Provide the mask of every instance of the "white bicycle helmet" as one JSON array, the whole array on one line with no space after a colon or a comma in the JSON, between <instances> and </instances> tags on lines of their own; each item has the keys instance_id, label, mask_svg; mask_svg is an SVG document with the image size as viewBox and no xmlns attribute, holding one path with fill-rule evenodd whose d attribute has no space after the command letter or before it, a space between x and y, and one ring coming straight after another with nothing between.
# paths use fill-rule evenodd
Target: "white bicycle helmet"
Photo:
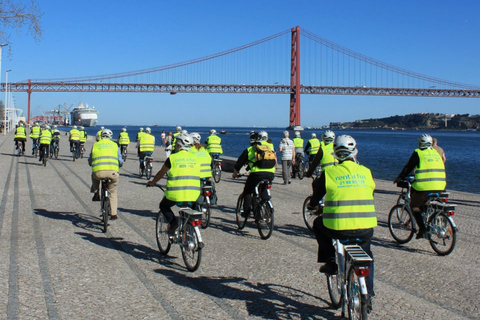
<instances>
[{"instance_id":1,"label":"white bicycle helmet","mask_svg":"<svg viewBox=\"0 0 480 320\"><path fill-rule=\"evenodd\" d=\"M143 132L144 128L142 127L140 127L139 130L139 132Z\"/></svg>"},{"instance_id":2,"label":"white bicycle helmet","mask_svg":"<svg viewBox=\"0 0 480 320\"><path fill-rule=\"evenodd\" d=\"M209 133L211 134L209 135L215 135L217 133L215 129L211 129Z\"/></svg>"},{"instance_id":3,"label":"white bicycle helmet","mask_svg":"<svg viewBox=\"0 0 480 320\"><path fill-rule=\"evenodd\" d=\"M54 125L53 128L56 129L57 127L57 125ZM83 127L82 128L83 130Z\"/></svg>"},{"instance_id":4,"label":"white bicycle helmet","mask_svg":"<svg viewBox=\"0 0 480 320\"><path fill-rule=\"evenodd\" d=\"M176 131L177 132L181 132L182 131L182 127L180 126L176 126L175 132Z\"/></svg>"},{"instance_id":5,"label":"white bicycle helmet","mask_svg":"<svg viewBox=\"0 0 480 320\"><path fill-rule=\"evenodd\" d=\"M48 124L46 127L47 130L50 130L51 128Z\"/></svg>"},{"instance_id":6,"label":"white bicycle helmet","mask_svg":"<svg viewBox=\"0 0 480 320\"><path fill-rule=\"evenodd\" d=\"M182 134L177 135L176 140L176 145L180 146L180 150L184 150L189 151L191 146L193 145L193 139L190 135L181 133Z\"/></svg>"},{"instance_id":7,"label":"white bicycle helmet","mask_svg":"<svg viewBox=\"0 0 480 320\"><path fill-rule=\"evenodd\" d=\"M106 128L103 126L101 126L100 129L103 130Z\"/></svg>"},{"instance_id":8,"label":"white bicycle helmet","mask_svg":"<svg viewBox=\"0 0 480 320\"><path fill-rule=\"evenodd\" d=\"M301 133L299 131L295 131L295 136L296 138L300 138L301 137Z\"/></svg>"},{"instance_id":9,"label":"white bicycle helmet","mask_svg":"<svg viewBox=\"0 0 480 320\"><path fill-rule=\"evenodd\" d=\"M80 130L84 130L84 127L82 126L80 126ZM56 126L55 127L56 129Z\"/></svg>"},{"instance_id":10,"label":"white bicycle helmet","mask_svg":"<svg viewBox=\"0 0 480 320\"><path fill-rule=\"evenodd\" d=\"M351 159L351 160L355 161L355 157L358 151L356 148L356 142L353 137L352 137L348 135L341 135L335 139L334 146L334 157L340 161L343 161L347 159Z\"/></svg>"},{"instance_id":11,"label":"white bicycle helmet","mask_svg":"<svg viewBox=\"0 0 480 320\"><path fill-rule=\"evenodd\" d=\"M200 143L201 139L201 135L199 133L195 132L190 134L193 139L194 142L199 143Z\"/></svg>"},{"instance_id":12,"label":"white bicycle helmet","mask_svg":"<svg viewBox=\"0 0 480 320\"><path fill-rule=\"evenodd\" d=\"M334 142L335 138L335 133L333 131L329 130L328 130L324 132L322 136L322 139L325 144L329 144L333 142Z\"/></svg>"},{"instance_id":13,"label":"white bicycle helmet","mask_svg":"<svg viewBox=\"0 0 480 320\"><path fill-rule=\"evenodd\" d=\"M151 128L149 127L148 126L145 130L146 133L150 134L151 132Z\"/></svg>"},{"instance_id":14,"label":"white bicycle helmet","mask_svg":"<svg viewBox=\"0 0 480 320\"><path fill-rule=\"evenodd\" d=\"M77 129L77 126L75 125L74 124L73 129Z\"/></svg>"},{"instance_id":15,"label":"white bicycle helmet","mask_svg":"<svg viewBox=\"0 0 480 320\"><path fill-rule=\"evenodd\" d=\"M262 141L261 137L258 132L254 131L253 130L250 134L249 141L250 139L250 144L253 145L254 143L258 143Z\"/></svg>"},{"instance_id":16,"label":"white bicycle helmet","mask_svg":"<svg viewBox=\"0 0 480 320\"><path fill-rule=\"evenodd\" d=\"M433 145L433 140L431 136L427 134L422 134L418 139L418 145L420 149L427 149L432 147Z\"/></svg>"},{"instance_id":17,"label":"white bicycle helmet","mask_svg":"<svg viewBox=\"0 0 480 320\"><path fill-rule=\"evenodd\" d=\"M182 129L181 134L188 135L188 131L187 130L183 130Z\"/></svg>"},{"instance_id":18,"label":"white bicycle helmet","mask_svg":"<svg viewBox=\"0 0 480 320\"><path fill-rule=\"evenodd\" d=\"M122 132L126 132L128 130L126 128L122 128Z\"/></svg>"},{"instance_id":19,"label":"white bicycle helmet","mask_svg":"<svg viewBox=\"0 0 480 320\"><path fill-rule=\"evenodd\" d=\"M316 134L314 133L312 133L311 136L312 140L314 138L316 138Z\"/></svg>"},{"instance_id":20,"label":"white bicycle helmet","mask_svg":"<svg viewBox=\"0 0 480 320\"><path fill-rule=\"evenodd\" d=\"M258 134L261 140L266 141L268 138L268 133L265 131L260 131Z\"/></svg>"},{"instance_id":21,"label":"white bicycle helmet","mask_svg":"<svg viewBox=\"0 0 480 320\"><path fill-rule=\"evenodd\" d=\"M112 139L113 135L112 131L109 129L103 129L101 133L101 138L104 139Z\"/></svg>"}]
</instances>

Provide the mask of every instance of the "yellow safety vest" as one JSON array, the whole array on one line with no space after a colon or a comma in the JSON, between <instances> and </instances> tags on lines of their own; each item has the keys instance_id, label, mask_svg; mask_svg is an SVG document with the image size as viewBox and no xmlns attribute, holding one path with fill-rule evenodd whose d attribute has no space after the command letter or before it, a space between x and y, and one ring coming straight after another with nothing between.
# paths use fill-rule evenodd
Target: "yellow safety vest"
<instances>
[{"instance_id":1,"label":"yellow safety vest","mask_svg":"<svg viewBox=\"0 0 480 320\"><path fill-rule=\"evenodd\" d=\"M268 146L270 149L271 150L273 151L273 143L270 143L264 140L260 142L262 143L260 144Z\"/></svg>"},{"instance_id":2,"label":"yellow safety vest","mask_svg":"<svg viewBox=\"0 0 480 320\"><path fill-rule=\"evenodd\" d=\"M294 145L294 147L297 148L303 148L303 146L304 140L301 138L295 138L293 139Z\"/></svg>"},{"instance_id":3,"label":"yellow safety vest","mask_svg":"<svg viewBox=\"0 0 480 320\"><path fill-rule=\"evenodd\" d=\"M180 151L169 156L171 167L168 172L167 185L167 189L165 192L165 197L169 200L177 202L192 202L197 200L200 194L200 167L198 164L198 160L197 156L185 150L180 150Z\"/></svg>"},{"instance_id":4,"label":"yellow safety vest","mask_svg":"<svg viewBox=\"0 0 480 320\"><path fill-rule=\"evenodd\" d=\"M419 157L419 163L415 170L415 179L412 185L413 188L418 191L441 191L446 189L446 176L444 163L438 152L432 148L427 149L415 149Z\"/></svg>"},{"instance_id":5,"label":"yellow safety vest","mask_svg":"<svg viewBox=\"0 0 480 320\"><path fill-rule=\"evenodd\" d=\"M146 134L146 132L140 131L137 133L137 141L140 141L142 137Z\"/></svg>"},{"instance_id":6,"label":"yellow safety vest","mask_svg":"<svg viewBox=\"0 0 480 320\"><path fill-rule=\"evenodd\" d=\"M51 143L52 135L50 131L51 130L43 130L40 137L40 144L49 144Z\"/></svg>"},{"instance_id":7,"label":"yellow safety vest","mask_svg":"<svg viewBox=\"0 0 480 320\"><path fill-rule=\"evenodd\" d=\"M117 144L109 139L103 139L93 144L92 152L92 172L94 173L100 171L119 171L118 146Z\"/></svg>"},{"instance_id":8,"label":"yellow safety vest","mask_svg":"<svg viewBox=\"0 0 480 320\"><path fill-rule=\"evenodd\" d=\"M330 143L327 145L323 143L321 145L322 152L323 150L323 155L321 160L320 163L321 168L324 169L324 168L335 164L338 163L338 160L334 158L333 154L334 150L333 147L333 143Z\"/></svg>"},{"instance_id":9,"label":"yellow safety vest","mask_svg":"<svg viewBox=\"0 0 480 320\"><path fill-rule=\"evenodd\" d=\"M180 134L180 132L175 132L173 135L173 141L172 146L173 144L173 149L175 149L176 140L176 136Z\"/></svg>"},{"instance_id":10,"label":"yellow safety vest","mask_svg":"<svg viewBox=\"0 0 480 320\"><path fill-rule=\"evenodd\" d=\"M368 168L357 164L352 161L345 161L336 165L326 167L324 172L325 176L325 183L326 191L323 214L323 223L325 227L335 230L346 230L369 229L377 226L377 220L375 210L373 194L375 186L371 172Z\"/></svg>"},{"instance_id":11,"label":"yellow safety vest","mask_svg":"<svg viewBox=\"0 0 480 320\"><path fill-rule=\"evenodd\" d=\"M40 127L36 126L34 126L31 131L30 136L30 138L35 139L40 137L41 131Z\"/></svg>"},{"instance_id":12,"label":"yellow safety vest","mask_svg":"<svg viewBox=\"0 0 480 320\"><path fill-rule=\"evenodd\" d=\"M24 127L20 126L16 128L15 134L15 138L25 138L26 140L26 131Z\"/></svg>"},{"instance_id":13,"label":"yellow safety vest","mask_svg":"<svg viewBox=\"0 0 480 320\"><path fill-rule=\"evenodd\" d=\"M78 130L76 129L72 129L70 132L70 138L69 140L75 141L79 141L80 137L80 134Z\"/></svg>"},{"instance_id":14,"label":"yellow safety vest","mask_svg":"<svg viewBox=\"0 0 480 320\"><path fill-rule=\"evenodd\" d=\"M139 148L140 152L153 152L154 150L154 138L152 135L148 134L144 134L141 138L139 142Z\"/></svg>"},{"instance_id":15,"label":"yellow safety vest","mask_svg":"<svg viewBox=\"0 0 480 320\"><path fill-rule=\"evenodd\" d=\"M199 149L198 149L194 146L190 147L190 152L198 157L198 161L200 166L200 178L207 178L212 177L211 162L212 160L210 155L207 151L203 146Z\"/></svg>"},{"instance_id":16,"label":"yellow safety vest","mask_svg":"<svg viewBox=\"0 0 480 320\"><path fill-rule=\"evenodd\" d=\"M207 149L209 153L215 153L222 154L223 152L223 150L221 144L221 138L215 135L210 135L207 140Z\"/></svg>"},{"instance_id":17,"label":"yellow safety vest","mask_svg":"<svg viewBox=\"0 0 480 320\"><path fill-rule=\"evenodd\" d=\"M248 151L248 166L250 167L250 171L251 173L260 172L270 172L275 173L275 172L276 169L274 165L272 168L268 169L258 168L258 167L254 165L256 161L255 152L255 148L252 146L251 146L247 149Z\"/></svg>"},{"instance_id":18,"label":"yellow safety vest","mask_svg":"<svg viewBox=\"0 0 480 320\"><path fill-rule=\"evenodd\" d=\"M120 133L119 144L122 145L128 145L130 142L129 136L127 132L122 132Z\"/></svg>"},{"instance_id":19,"label":"yellow safety vest","mask_svg":"<svg viewBox=\"0 0 480 320\"><path fill-rule=\"evenodd\" d=\"M309 140L310 146L309 154L312 155L313 155L317 154L320 147L320 141L316 138L314 138Z\"/></svg>"},{"instance_id":20,"label":"yellow safety vest","mask_svg":"<svg viewBox=\"0 0 480 320\"><path fill-rule=\"evenodd\" d=\"M84 142L82 143L86 142L87 138L87 134L85 130L81 130L80 132L79 130L79 138L80 142Z\"/></svg>"},{"instance_id":21,"label":"yellow safety vest","mask_svg":"<svg viewBox=\"0 0 480 320\"><path fill-rule=\"evenodd\" d=\"M102 139L101 135L103 130L99 130L96 135L96 137L99 141L100 140Z\"/></svg>"}]
</instances>

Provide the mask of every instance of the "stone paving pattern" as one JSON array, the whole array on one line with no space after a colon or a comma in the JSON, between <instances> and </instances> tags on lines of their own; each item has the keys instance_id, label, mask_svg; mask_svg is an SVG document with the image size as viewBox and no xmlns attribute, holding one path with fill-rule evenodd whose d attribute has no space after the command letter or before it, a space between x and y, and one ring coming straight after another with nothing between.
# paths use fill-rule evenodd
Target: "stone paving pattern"
<instances>
[{"instance_id":1,"label":"stone paving pattern","mask_svg":"<svg viewBox=\"0 0 480 320\"><path fill-rule=\"evenodd\" d=\"M311 179L293 180L292 185L283 185L279 167L272 189L273 202L275 209L275 231L269 240L261 240L254 224L248 223L244 230L238 232L235 221L235 203L243 188L244 179L233 180L230 173L223 172L222 180L217 186L219 201L212 211L211 227L201 231L206 244L200 268L194 274L186 271L179 247L174 245L167 257L159 255L155 238L155 220L162 195L160 188L145 188L146 179L138 177L138 162L134 143L130 144L129 157L121 171L119 187L119 220L112 221L106 234L101 232L99 203L91 201L89 190L91 170L85 158L72 162L66 135L62 137L59 159L50 159L45 168L31 156L31 141L27 141L27 151L24 157L14 157L13 134L0 137L0 275L0 319L314 319L340 319L340 311L330 308L325 276L319 273L316 261L316 241L304 224L301 212L303 201L311 192ZM479 235L480 219L477 213L480 202L479 194L451 191L451 202L458 204L455 220L459 230L456 248L450 256L442 257L435 254L426 240L414 240L402 246L396 244L388 231L387 214L395 202L399 191L390 181L376 180L375 202L379 221L372 247L376 262L376 296L371 319L479 319L480 275L479 260ZM165 159L164 149L156 146L154 172L159 170ZM89 153L93 142L90 138L86 146ZM396 172L402 168L391 168Z\"/></svg>"}]
</instances>

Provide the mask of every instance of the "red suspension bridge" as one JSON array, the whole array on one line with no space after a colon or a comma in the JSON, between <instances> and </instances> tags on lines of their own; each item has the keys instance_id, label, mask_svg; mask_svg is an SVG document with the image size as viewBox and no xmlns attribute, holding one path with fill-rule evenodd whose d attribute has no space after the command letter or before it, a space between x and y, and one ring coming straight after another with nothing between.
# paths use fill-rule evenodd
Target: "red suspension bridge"
<instances>
[{"instance_id":1,"label":"red suspension bridge","mask_svg":"<svg viewBox=\"0 0 480 320\"><path fill-rule=\"evenodd\" d=\"M246 45L208 56L179 63L133 71L95 76L49 79L34 79L18 82L8 83L8 91L28 93L28 122L30 122L30 113L31 93L36 92L118 92L175 93L243 93L290 94L290 114L289 125L300 126L300 98L303 94L356 95L446 97L480 98L480 86L472 85L450 81L428 76L397 67L366 56L334 43L307 30L296 27ZM1 90L5 90L4 83Z\"/></svg>"}]
</instances>

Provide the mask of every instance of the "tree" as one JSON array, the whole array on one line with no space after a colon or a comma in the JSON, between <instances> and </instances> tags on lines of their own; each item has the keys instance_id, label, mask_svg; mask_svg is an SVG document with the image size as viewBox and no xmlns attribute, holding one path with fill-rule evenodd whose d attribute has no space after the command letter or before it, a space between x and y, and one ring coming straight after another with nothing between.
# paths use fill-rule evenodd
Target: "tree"
<instances>
[{"instance_id":1,"label":"tree","mask_svg":"<svg viewBox=\"0 0 480 320\"><path fill-rule=\"evenodd\" d=\"M40 23L40 19L43 15L43 14L38 7L36 1L32 0L29 5L25 4L20 0L0 0L0 44L11 44L10 40L10 33L14 30L18 33L27 26L28 32L32 35L35 41L40 41L42 34L42 29Z\"/></svg>"}]
</instances>

